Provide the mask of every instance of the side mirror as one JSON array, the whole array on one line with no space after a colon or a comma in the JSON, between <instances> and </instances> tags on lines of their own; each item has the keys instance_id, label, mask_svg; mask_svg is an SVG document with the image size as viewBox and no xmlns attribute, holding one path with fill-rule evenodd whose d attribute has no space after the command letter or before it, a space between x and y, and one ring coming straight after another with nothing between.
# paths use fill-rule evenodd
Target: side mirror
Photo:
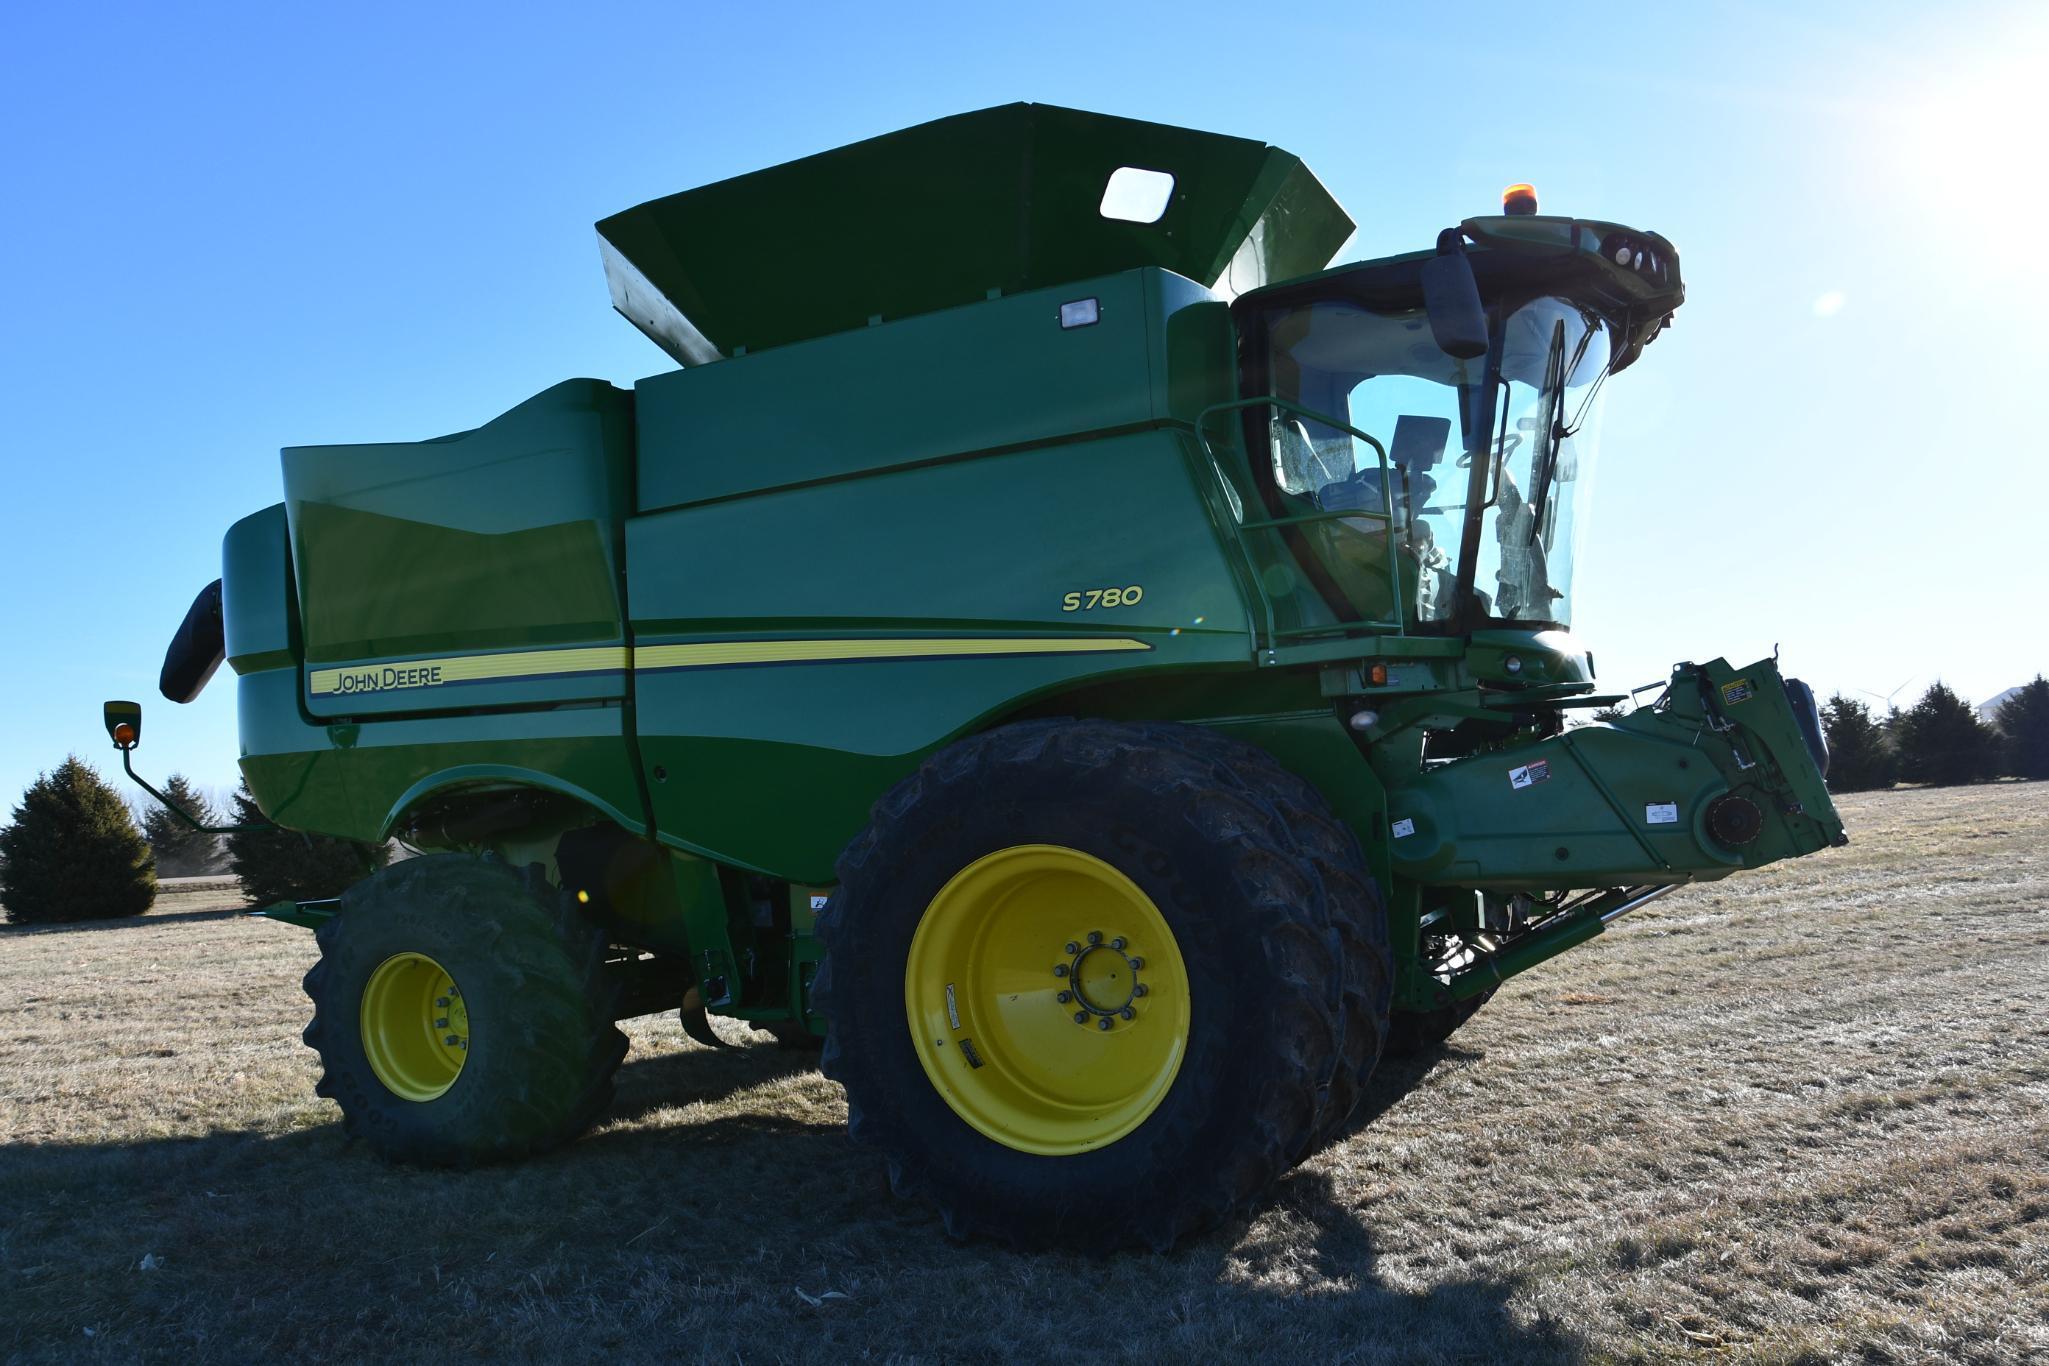
<instances>
[{"instance_id":1,"label":"side mirror","mask_svg":"<svg viewBox=\"0 0 2049 1366\"><path fill-rule=\"evenodd\" d=\"M139 702L111 700L104 703L103 710L104 725L116 748L124 751L131 750L139 744L141 728L142 710Z\"/></svg>"},{"instance_id":2,"label":"side mirror","mask_svg":"<svg viewBox=\"0 0 2049 1366\"><path fill-rule=\"evenodd\" d=\"M1473 271L1456 228L1439 235L1438 254L1421 267L1421 287L1434 341L1442 351L1459 360L1470 360L1484 355L1488 348L1488 327Z\"/></svg>"}]
</instances>

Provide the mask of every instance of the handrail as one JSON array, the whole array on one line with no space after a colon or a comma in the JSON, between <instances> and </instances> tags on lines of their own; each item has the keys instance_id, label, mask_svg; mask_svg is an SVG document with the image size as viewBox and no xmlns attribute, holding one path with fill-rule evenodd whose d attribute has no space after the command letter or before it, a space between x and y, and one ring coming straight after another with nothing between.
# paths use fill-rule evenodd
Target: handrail
<instances>
[{"instance_id":1,"label":"handrail","mask_svg":"<svg viewBox=\"0 0 2049 1366\"><path fill-rule=\"evenodd\" d=\"M1232 530L1247 560L1265 619L1268 648L1272 650L1279 637L1273 602L1240 533L1247 530L1263 530L1310 523L1356 519L1377 521L1392 529L1395 520L1387 450L1374 436L1320 411L1270 394L1213 404L1197 413L1193 426L1197 440L1213 464L1222 469L1218 454L1205 429L1213 415L1258 407L1275 408L1303 417L1367 443L1378 457L1384 511L1374 512L1361 509L1329 509L1247 522L1239 515ZM1406 609L1394 536L1387 536L1387 557L1390 586L1396 610L1395 631L1406 632ZM1389 623L1358 622L1352 624L1385 626Z\"/></svg>"},{"instance_id":2,"label":"handrail","mask_svg":"<svg viewBox=\"0 0 2049 1366\"><path fill-rule=\"evenodd\" d=\"M1360 509L1320 509L1314 512L1260 520L1241 522L1240 526L1245 529L1260 529L1316 522L1349 519L1362 519L1391 524L1393 519L1388 514Z\"/></svg>"}]
</instances>

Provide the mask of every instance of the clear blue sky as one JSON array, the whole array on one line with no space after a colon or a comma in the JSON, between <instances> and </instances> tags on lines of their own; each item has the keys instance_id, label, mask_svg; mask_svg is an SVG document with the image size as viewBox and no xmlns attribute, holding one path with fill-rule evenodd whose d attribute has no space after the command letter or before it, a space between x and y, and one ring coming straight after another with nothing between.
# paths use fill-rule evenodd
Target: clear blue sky
<instances>
[{"instance_id":1,"label":"clear blue sky","mask_svg":"<svg viewBox=\"0 0 2049 1366\"><path fill-rule=\"evenodd\" d=\"M277 500L280 445L422 438L472 426L572 374L629 382L669 362L609 309L591 223L649 198L950 113L1021 98L1259 137L1302 155L1362 224L1346 260L1410 250L1527 178L1546 208L1662 230L1682 249L1691 297L1671 332L1613 386L1575 618L1613 685L1653 680L1676 658L1783 652L1823 692L1943 678L1980 698L2049 668L2043 310L2049 294L2040 86L2049 70L2049 14L2038 4L1507 5L1080 5L251 5L9 5L0 26L0 592L0 808L72 748L114 772L96 709L107 695L147 701L146 772L232 783L236 744L229 678L183 709L155 697L161 652L192 594L219 573L219 536L233 518Z\"/></svg>"}]
</instances>

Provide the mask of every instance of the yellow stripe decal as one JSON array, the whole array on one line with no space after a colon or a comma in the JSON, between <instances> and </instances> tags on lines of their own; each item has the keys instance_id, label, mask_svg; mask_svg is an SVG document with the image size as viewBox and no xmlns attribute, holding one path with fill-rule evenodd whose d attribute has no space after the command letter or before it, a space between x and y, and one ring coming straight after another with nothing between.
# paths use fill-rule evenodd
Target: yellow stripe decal
<instances>
[{"instance_id":1,"label":"yellow stripe decal","mask_svg":"<svg viewBox=\"0 0 2049 1366\"><path fill-rule=\"evenodd\" d=\"M1066 654L1145 651L1152 647L1141 641L1124 638L1058 636L1034 638L899 638L723 641L641 647L636 651L635 668L641 670L862 660L896 660L940 657Z\"/></svg>"},{"instance_id":2,"label":"yellow stripe decal","mask_svg":"<svg viewBox=\"0 0 2049 1366\"><path fill-rule=\"evenodd\" d=\"M313 670L308 683L313 695L356 694L441 686L447 684L527 678L539 676L624 670L631 665L631 652L625 647L607 646L491 654L406 661Z\"/></svg>"},{"instance_id":3,"label":"yellow stripe decal","mask_svg":"<svg viewBox=\"0 0 2049 1366\"><path fill-rule=\"evenodd\" d=\"M718 641L643 647L637 651L622 647L586 647L413 660L312 670L308 688L316 696L351 695L436 687L450 684L509 680L628 669L655 670L814 662L1129 652L1151 650L1149 643L1129 638L1059 636L1030 638L896 638Z\"/></svg>"}]
</instances>

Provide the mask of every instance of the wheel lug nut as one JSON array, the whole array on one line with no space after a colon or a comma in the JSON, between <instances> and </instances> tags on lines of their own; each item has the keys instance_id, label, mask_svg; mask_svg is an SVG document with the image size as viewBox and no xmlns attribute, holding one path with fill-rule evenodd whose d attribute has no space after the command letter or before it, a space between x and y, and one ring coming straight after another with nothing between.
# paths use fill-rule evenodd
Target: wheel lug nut
<instances>
[{"instance_id":1,"label":"wheel lug nut","mask_svg":"<svg viewBox=\"0 0 2049 1366\"><path fill-rule=\"evenodd\" d=\"M1072 992L1063 990L1057 993L1056 1000L1058 1003L1067 1004L1072 1001Z\"/></svg>"},{"instance_id":2,"label":"wheel lug nut","mask_svg":"<svg viewBox=\"0 0 2049 1366\"><path fill-rule=\"evenodd\" d=\"M1105 1016L1098 1019L1098 1030L1107 1031L1113 1027L1113 1020L1109 1017Z\"/></svg>"},{"instance_id":3,"label":"wheel lug nut","mask_svg":"<svg viewBox=\"0 0 2049 1366\"><path fill-rule=\"evenodd\" d=\"M435 1020L435 1027L438 1029L445 1029L449 1027L449 1021L446 1017Z\"/></svg>"},{"instance_id":4,"label":"wheel lug nut","mask_svg":"<svg viewBox=\"0 0 2049 1366\"><path fill-rule=\"evenodd\" d=\"M445 1009L451 1005L451 999L446 996L441 996L436 999L435 1004L437 1007Z\"/></svg>"},{"instance_id":5,"label":"wheel lug nut","mask_svg":"<svg viewBox=\"0 0 2049 1366\"><path fill-rule=\"evenodd\" d=\"M1110 947L1115 950L1121 951L1126 947L1127 943L1126 939L1121 936L1113 938L1110 942Z\"/></svg>"},{"instance_id":6,"label":"wheel lug nut","mask_svg":"<svg viewBox=\"0 0 2049 1366\"><path fill-rule=\"evenodd\" d=\"M1140 969L1144 966L1144 962L1143 958L1134 956L1128 960L1130 967L1135 971Z\"/></svg>"},{"instance_id":7,"label":"wheel lug nut","mask_svg":"<svg viewBox=\"0 0 2049 1366\"><path fill-rule=\"evenodd\" d=\"M1142 983L1134 984L1133 991L1134 997L1141 997L1146 996L1149 992L1149 986Z\"/></svg>"},{"instance_id":8,"label":"wheel lug nut","mask_svg":"<svg viewBox=\"0 0 2049 1366\"><path fill-rule=\"evenodd\" d=\"M1074 1012L1074 1021L1078 1024L1086 1024L1089 1017L1087 1011L1083 1010Z\"/></svg>"},{"instance_id":9,"label":"wheel lug nut","mask_svg":"<svg viewBox=\"0 0 2049 1366\"><path fill-rule=\"evenodd\" d=\"M1063 978L1069 975L1069 966L1066 964L1056 964L1053 968L1053 974L1058 978Z\"/></svg>"},{"instance_id":10,"label":"wheel lug nut","mask_svg":"<svg viewBox=\"0 0 2049 1366\"><path fill-rule=\"evenodd\" d=\"M1092 946L1097 945L1101 943L1103 939L1102 932L1092 931L1087 935L1088 943Z\"/></svg>"},{"instance_id":11,"label":"wheel lug nut","mask_svg":"<svg viewBox=\"0 0 2049 1366\"><path fill-rule=\"evenodd\" d=\"M1068 941L1064 946L1064 951L1071 955L1080 953L1080 945L1075 941Z\"/></svg>"},{"instance_id":12,"label":"wheel lug nut","mask_svg":"<svg viewBox=\"0 0 2049 1366\"><path fill-rule=\"evenodd\" d=\"M445 1043L449 1046L457 1046L460 1042L458 1036L452 1034L445 1037Z\"/></svg>"},{"instance_id":13,"label":"wheel lug nut","mask_svg":"<svg viewBox=\"0 0 2049 1366\"><path fill-rule=\"evenodd\" d=\"M1121 1009L1119 1013L1122 1018L1128 1021L1135 1018L1135 1011L1128 1006Z\"/></svg>"}]
</instances>

